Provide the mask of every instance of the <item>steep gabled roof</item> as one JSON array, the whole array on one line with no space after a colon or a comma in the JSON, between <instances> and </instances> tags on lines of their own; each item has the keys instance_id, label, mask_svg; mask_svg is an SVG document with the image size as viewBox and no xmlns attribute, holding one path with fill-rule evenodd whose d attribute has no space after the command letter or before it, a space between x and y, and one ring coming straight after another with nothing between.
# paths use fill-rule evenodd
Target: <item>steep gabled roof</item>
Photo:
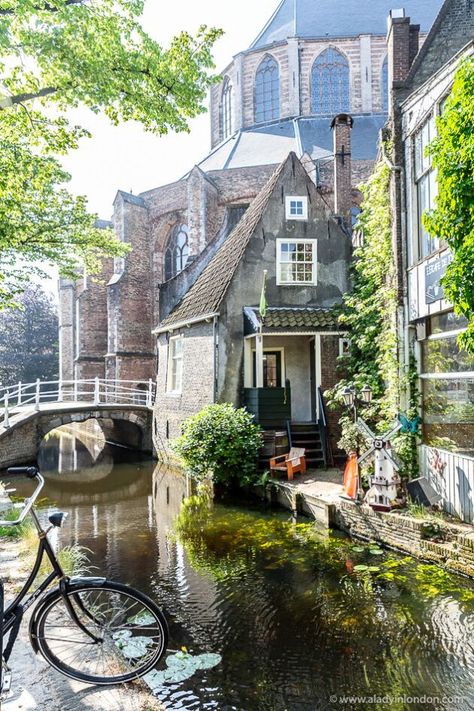
<instances>
[{"instance_id":1,"label":"steep gabled roof","mask_svg":"<svg viewBox=\"0 0 474 711\"><path fill-rule=\"evenodd\" d=\"M247 246L261 219L278 181L283 172L288 161L296 159L295 153L290 153L287 159L283 161L250 205L243 217L197 280L178 305L156 330L157 332L175 324L188 322L203 316L215 314L219 309Z\"/></svg>"},{"instance_id":2,"label":"steep gabled roof","mask_svg":"<svg viewBox=\"0 0 474 711\"><path fill-rule=\"evenodd\" d=\"M415 88L434 75L441 67L452 59L456 53L466 47L474 37L474 7L469 12L459 0L444 0L442 7L411 67L405 82L406 87ZM465 15L463 22L459 22L458 18L464 10ZM453 25L459 26L459 32L453 32ZM449 19L450 13L454 17L450 23Z\"/></svg>"},{"instance_id":3,"label":"steep gabled roof","mask_svg":"<svg viewBox=\"0 0 474 711\"><path fill-rule=\"evenodd\" d=\"M385 35L387 31L387 17L390 10L396 7L404 7L413 22L421 25L421 30L425 32L429 30L442 4L442 0L401 0L398 4L393 0L283 0L277 8L274 14L252 45L250 49L263 47L273 43L282 41L289 37L316 38L331 38L357 36L361 34Z\"/></svg>"}]
</instances>

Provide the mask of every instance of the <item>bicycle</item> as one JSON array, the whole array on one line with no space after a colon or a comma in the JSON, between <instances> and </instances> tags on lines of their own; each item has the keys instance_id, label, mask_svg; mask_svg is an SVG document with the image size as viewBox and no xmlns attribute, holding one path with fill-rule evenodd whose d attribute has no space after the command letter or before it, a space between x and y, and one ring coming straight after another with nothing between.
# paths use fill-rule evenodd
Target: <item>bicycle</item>
<instances>
[{"instance_id":1,"label":"bicycle","mask_svg":"<svg viewBox=\"0 0 474 711\"><path fill-rule=\"evenodd\" d=\"M168 627L163 613L149 597L129 586L100 577L66 576L47 535L52 529L61 527L66 514L59 512L49 515L49 527L44 529L35 510L34 505L44 485L44 479L36 467L14 467L7 470L9 478L21 475L37 480L37 485L31 497L25 500L21 513L15 521L0 521L1 526L18 526L30 513L38 533L39 543L34 565L21 590L4 611L2 625L3 638L10 633L2 658L2 667L8 680L11 676L8 661L17 637L24 613L36 602L29 624L29 637L34 651L41 654L54 669L73 679L90 684L107 685L128 682L143 676L158 663L166 651L168 640ZM51 563L52 571L31 592L45 554ZM9 681L0 689L5 694L9 686ZM58 584L46 592L56 579Z\"/></svg>"}]
</instances>

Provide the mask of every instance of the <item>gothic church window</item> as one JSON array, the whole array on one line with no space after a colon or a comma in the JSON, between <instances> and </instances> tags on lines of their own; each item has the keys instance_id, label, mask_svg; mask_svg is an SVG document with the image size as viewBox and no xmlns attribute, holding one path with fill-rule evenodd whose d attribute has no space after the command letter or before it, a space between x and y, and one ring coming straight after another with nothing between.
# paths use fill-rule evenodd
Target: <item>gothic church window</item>
<instances>
[{"instance_id":1,"label":"gothic church window","mask_svg":"<svg viewBox=\"0 0 474 711\"><path fill-rule=\"evenodd\" d=\"M317 57L313 65L311 77L312 93L312 113L318 115L327 114L332 115L350 111L350 94L349 65L347 60L336 48L328 48Z\"/></svg>"},{"instance_id":2,"label":"gothic church window","mask_svg":"<svg viewBox=\"0 0 474 711\"><path fill-rule=\"evenodd\" d=\"M388 59L386 56L382 66L382 84L381 88L382 90L382 105L384 113L388 111Z\"/></svg>"},{"instance_id":3,"label":"gothic church window","mask_svg":"<svg viewBox=\"0 0 474 711\"><path fill-rule=\"evenodd\" d=\"M267 56L262 60L257 71L255 82L255 122L258 123L265 121L277 119L280 117L280 94L279 67L277 61L270 56Z\"/></svg>"},{"instance_id":4,"label":"gothic church window","mask_svg":"<svg viewBox=\"0 0 474 711\"><path fill-rule=\"evenodd\" d=\"M221 135L223 140L227 138L232 134L233 124L232 108L233 96L233 88L230 79L226 77L223 87L221 105Z\"/></svg>"},{"instance_id":5,"label":"gothic church window","mask_svg":"<svg viewBox=\"0 0 474 711\"><path fill-rule=\"evenodd\" d=\"M188 227L183 224L178 224L172 231L165 254L165 282L182 272L185 267L189 256L189 238Z\"/></svg>"}]
</instances>

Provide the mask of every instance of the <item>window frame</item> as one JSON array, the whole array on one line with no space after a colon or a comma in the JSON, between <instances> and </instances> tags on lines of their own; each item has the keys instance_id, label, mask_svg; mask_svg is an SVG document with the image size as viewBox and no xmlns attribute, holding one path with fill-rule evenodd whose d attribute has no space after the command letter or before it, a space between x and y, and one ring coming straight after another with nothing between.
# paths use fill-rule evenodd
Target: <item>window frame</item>
<instances>
[{"instance_id":1,"label":"window frame","mask_svg":"<svg viewBox=\"0 0 474 711\"><path fill-rule=\"evenodd\" d=\"M425 155L425 149L436 136L436 127L435 120L437 112L434 106L432 111L428 114L412 134L412 173L414 213L413 215L415 231L413 242L416 249L418 261L422 261L430 257L440 249L441 243L438 237L430 235L424 228L422 222L424 212L434 209L437 193L436 172L433 166L431 157ZM427 199L426 203L428 207L422 210L423 194ZM424 130L428 130L428 138L426 142L422 139Z\"/></svg>"},{"instance_id":2,"label":"window frame","mask_svg":"<svg viewBox=\"0 0 474 711\"><path fill-rule=\"evenodd\" d=\"M310 96L311 114L317 116L333 116L340 113L350 113L352 104L351 77L351 64L346 54L337 47L330 45L317 54L311 66L310 77ZM319 96L318 96L315 89L319 89ZM343 94L347 88L347 95Z\"/></svg>"},{"instance_id":3,"label":"window frame","mask_svg":"<svg viewBox=\"0 0 474 711\"><path fill-rule=\"evenodd\" d=\"M182 395L184 356L184 337L181 333L180 335L170 337L168 345L167 394L174 395ZM180 375L178 387L174 387L176 372L174 368L176 362L181 362ZM178 343L179 343L181 347L180 352L177 357L175 350Z\"/></svg>"},{"instance_id":4,"label":"window frame","mask_svg":"<svg viewBox=\"0 0 474 711\"><path fill-rule=\"evenodd\" d=\"M222 88L220 112L221 132L221 140L225 140L233 135L233 122L234 118L233 113L233 83L229 76L226 76L223 83Z\"/></svg>"},{"instance_id":5,"label":"window frame","mask_svg":"<svg viewBox=\"0 0 474 711\"><path fill-rule=\"evenodd\" d=\"M286 220L304 221L308 220L308 196L295 196L286 196L285 201L285 214ZM302 202L302 215L291 215L291 202Z\"/></svg>"},{"instance_id":6,"label":"window frame","mask_svg":"<svg viewBox=\"0 0 474 711\"><path fill-rule=\"evenodd\" d=\"M316 286L318 281L317 266L317 239L306 238L280 238L276 240L276 282L277 286L295 286L299 287ZM283 281L281 277L281 265L289 262L282 262L282 244L304 244L302 245L310 244L313 248L311 266L312 264L312 281ZM302 262L306 264L309 262Z\"/></svg>"},{"instance_id":7,"label":"window frame","mask_svg":"<svg viewBox=\"0 0 474 711\"><path fill-rule=\"evenodd\" d=\"M278 62L272 55L268 54L263 57L256 70L254 81L254 120L256 124L260 124L270 121L278 120L281 115L281 97L280 74L280 67ZM276 79L272 76L276 71ZM268 69L271 65L272 69Z\"/></svg>"}]
</instances>

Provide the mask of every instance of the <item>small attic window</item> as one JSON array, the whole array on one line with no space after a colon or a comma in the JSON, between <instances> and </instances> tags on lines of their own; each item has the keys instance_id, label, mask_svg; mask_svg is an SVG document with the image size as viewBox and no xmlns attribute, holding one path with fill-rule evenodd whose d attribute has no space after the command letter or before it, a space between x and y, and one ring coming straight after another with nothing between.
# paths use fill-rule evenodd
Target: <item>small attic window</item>
<instances>
[{"instance_id":1,"label":"small attic window","mask_svg":"<svg viewBox=\"0 0 474 711\"><path fill-rule=\"evenodd\" d=\"M308 220L308 198L305 196L286 196L286 220Z\"/></svg>"}]
</instances>

